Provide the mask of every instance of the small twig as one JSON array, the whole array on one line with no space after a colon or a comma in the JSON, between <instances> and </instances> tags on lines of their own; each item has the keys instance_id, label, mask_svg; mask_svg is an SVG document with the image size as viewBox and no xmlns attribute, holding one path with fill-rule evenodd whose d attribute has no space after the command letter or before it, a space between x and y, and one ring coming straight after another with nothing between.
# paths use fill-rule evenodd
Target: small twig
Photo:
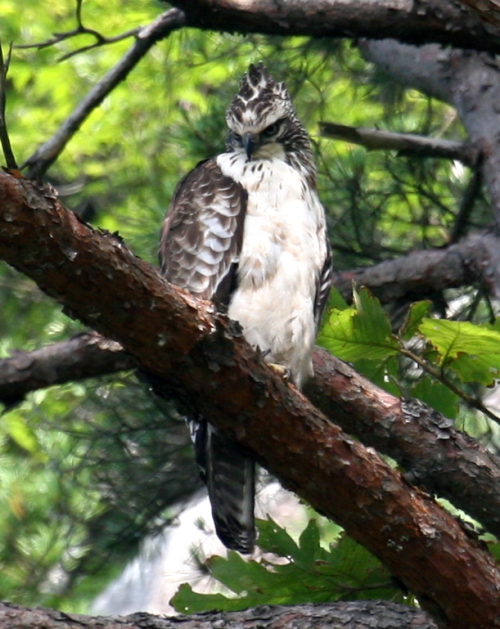
<instances>
[{"instance_id":1,"label":"small twig","mask_svg":"<svg viewBox=\"0 0 500 629\"><path fill-rule=\"evenodd\" d=\"M419 365L423 370L448 388L464 402L469 406L478 410L497 423L500 424L500 418L492 412L477 399L465 393L461 390L443 374L440 370L436 369L419 356L406 348L400 347L399 351L403 355L409 358Z\"/></svg>"},{"instance_id":2,"label":"small twig","mask_svg":"<svg viewBox=\"0 0 500 629\"><path fill-rule=\"evenodd\" d=\"M84 99L80 102L54 135L35 151L23 164L20 168L29 168L26 174L27 178L41 178L57 159L69 141L92 112L120 82L124 80L129 73L156 42L170 34L174 30L183 26L185 19L184 13L177 9L170 9L162 14L149 25L140 30L133 45L122 58L93 88Z\"/></svg>"},{"instance_id":3,"label":"small twig","mask_svg":"<svg viewBox=\"0 0 500 629\"><path fill-rule=\"evenodd\" d=\"M40 50L79 35L92 35L97 40L92 44L85 46L61 56L57 61L62 61L78 54L100 46L117 42L132 36L136 36L141 31L142 27L136 27L114 37L106 37L94 29L84 26L82 16L82 0L76 0L75 19L76 17L77 27L69 31L54 33L52 38L44 41L32 44L17 45L16 48L25 49L35 48Z\"/></svg>"},{"instance_id":4,"label":"small twig","mask_svg":"<svg viewBox=\"0 0 500 629\"><path fill-rule=\"evenodd\" d=\"M368 150L397 150L400 155L413 155L423 157L438 157L447 159L458 160L469 166L474 166L477 162L480 153L476 148L466 143L427 137L414 134L395 133L374 129L347 126L329 122L320 122L320 135L324 137L346 141L364 146Z\"/></svg>"},{"instance_id":5,"label":"small twig","mask_svg":"<svg viewBox=\"0 0 500 629\"><path fill-rule=\"evenodd\" d=\"M7 59L4 61L2 48L0 40L0 140L5 158L7 167L12 170L17 169L18 167L11 145L7 127L6 116L6 102L7 80L7 76L11 58L12 48L12 41L10 44Z\"/></svg>"}]
</instances>

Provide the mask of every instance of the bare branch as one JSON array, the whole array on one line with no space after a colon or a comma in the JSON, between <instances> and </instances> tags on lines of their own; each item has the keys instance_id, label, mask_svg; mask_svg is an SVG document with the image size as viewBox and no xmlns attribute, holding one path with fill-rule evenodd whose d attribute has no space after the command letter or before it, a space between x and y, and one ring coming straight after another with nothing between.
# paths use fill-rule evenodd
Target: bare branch
<instances>
[{"instance_id":1,"label":"bare branch","mask_svg":"<svg viewBox=\"0 0 500 629\"><path fill-rule=\"evenodd\" d=\"M416 251L397 259L383 262L371 267L338 272L334 274L334 284L347 300L351 299L353 283L359 286L367 286L384 304L398 300L423 299L430 294L449 288L476 285L480 286L489 294L496 298L500 298L500 248L498 238L490 233L471 236L460 242L445 248Z\"/></svg>"},{"instance_id":2,"label":"bare branch","mask_svg":"<svg viewBox=\"0 0 500 629\"><path fill-rule=\"evenodd\" d=\"M176 0L172 3L186 13L186 22L189 26L232 33L236 27L239 32L290 36L295 35L305 35L319 37L365 37L369 39L385 39L389 32L394 39L417 45L433 42L465 49L475 49L498 53L500 49L498 30L483 22L474 11L453 0L427 0L416 4L408 0L386 0L375 2L371 0L289 0L280 3L270 0Z\"/></svg>"},{"instance_id":3,"label":"bare branch","mask_svg":"<svg viewBox=\"0 0 500 629\"><path fill-rule=\"evenodd\" d=\"M68 382L97 377L118 371L135 369L137 365L133 357L126 353L120 345L95 333L77 335L71 339L30 352L18 351L7 359L0 360L0 402L9 407L23 400L30 391Z\"/></svg>"},{"instance_id":4,"label":"bare branch","mask_svg":"<svg viewBox=\"0 0 500 629\"><path fill-rule=\"evenodd\" d=\"M95 38L96 41L92 44L79 48L60 57L59 61L63 61L75 55L92 49L101 46L117 42L132 36L136 35L141 31L141 27L137 27L113 37L106 37L94 29L90 28L84 26L82 18L82 0L76 0L75 18L77 23L77 27L69 31L54 33L53 37L45 41L31 44L17 45L16 48L23 49L42 49L48 47L65 40L81 35L89 35Z\"/></svg>"},{"instance_id":5,"label":"bare branch","mask_svg":"<svg viewBox=\"0 0 500 629\"><path fill-rule=\"evenodd\" d=\"M162 381L166 396L175 395L209 419L215 425L248 448L274 474L317 509L343 526L348 534L380 558L395 576L416 595L424 608L456 629L491 628L498 624L498 595L500 591L500 574L488 553L467 535L458 522L431 499L413 487L371 450L351 439L330 422L295 389L269 369L222 314L216 314L211 303L195 300L162 279L154 268L132 255L118 238L91 229L70 212L64 209L50 190L0 172L0 257L34 279L42 289L65 304L66 310L101 333L119 342L138 359L142 367Z\"/></svg>"},{"instance_id":6,"label":"bare branch","mask_svg":"<svg viewBox=\"0 0 500 629\"><path fill-rule=\"evenodd\" d=\"M7 82L7 76L11 57L12 47L12 43L10 44L7 59L4 61L1 41L0 43L0 140L5 158L7 167L12 170L17 170L17 165L11 145L7 127L6 116L6 104Z\"/></svg>"},{"instance_id":7,"label":"bare branch","mask_svg":"<svg viewBox=\"0 0 500 629\"><path fill-rule=\"evenodd\" d=\"M182 12L176 9L171 9L158 17L153 23L142 29L137 36L135 43L116 65L102 79L76 107L54 135L41 146L23 163L22 168L27 168L27 177L40 179L57 159L66 145L90 114L120 82L124 80L132 69L157 41L184 25L184 16Z\"/></svg>"},{"instance_id":8,"label":"bare branch","mask_svg":"<svg viewBox=\"0 0 500 629\"><path fill-rule=\"evenodd\" d=\"M263 606L236 612L210 612L186 616L160 617L145 613L137 613L122 617L96 618L79 614L70 614L49 610L24 608L11 603L0 604L0 626L5 627L29 629L42 626L46 629L99 629L211 629L222 626L226 629L238 629L244 626L248 629L279 629L283 627L300 627L304 629L437 629L437 625L422 610L385 601L357 601L355 602L339 602L328 604L309 604L290 607L280 606Z\"/></svg>"},{"instance_id":9,"label":"bare branch","mask_svg":"<svg viewBox=\"0 0 500 629\"><path fill-rule=\"evenodd\" d=\"M429 137L413 134L397 133L360 127L353 127L325 121L320 123L320 135L324 137L341 140L361 145L370 150L395 150L402 155L411 155L421 157L436 157L462 161L465 165L474 166L477 162L480 153L476 148L465 143Z\"/></svg>"}]
</instances>

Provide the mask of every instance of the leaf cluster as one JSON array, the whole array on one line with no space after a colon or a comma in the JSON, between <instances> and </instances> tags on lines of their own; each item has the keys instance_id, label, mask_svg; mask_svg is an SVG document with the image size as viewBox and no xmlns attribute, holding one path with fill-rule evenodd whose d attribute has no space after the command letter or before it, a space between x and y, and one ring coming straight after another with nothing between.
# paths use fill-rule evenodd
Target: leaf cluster
<instances>
[{"instance_id":1,"label":"leaf cluster","mask_svg":"<svg viewBox=\"0 0 500 629\"><path fill-rule=\"evenodd\" d=\"M290 605L311 602L319 603L346 600L378 599L383 598L407 602L407 598L384 566L362 546L341 533L326 549L322 540L322 536L316 520L311 520L296 541L282 528L271 519L258 521L260 558L246 561L238 553L230 552L227 558L215 556L208 559L205 565L212 577L225 588L226 593L202 594L195 592L189 584L182 585L171 601L177 611L188 614L214 609L229 611L239 610L262 605Z\"/></svg>"}]
</instances>

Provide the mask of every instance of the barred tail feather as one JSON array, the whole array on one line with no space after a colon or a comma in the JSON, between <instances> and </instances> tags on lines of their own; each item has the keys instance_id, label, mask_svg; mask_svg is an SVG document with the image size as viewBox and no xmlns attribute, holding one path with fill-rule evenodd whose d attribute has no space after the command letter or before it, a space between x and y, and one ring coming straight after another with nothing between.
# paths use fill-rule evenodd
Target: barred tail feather
<instances>
[{"instance_id":1,"label":"barred tail feather","mask_svg":"<svg viewBox=\"0 0 500 629\"><path fill-rule=\"evenodd\" d=\"M255 541L254 503L255 499L255 462L247 456L243 449L233 441L225 437L213 426L206 422L198 423L195 436L195 445L196 457L207 485L215 528L218 536L226 547L244 553L252 553Z\"/></svg>"}]
</instances>

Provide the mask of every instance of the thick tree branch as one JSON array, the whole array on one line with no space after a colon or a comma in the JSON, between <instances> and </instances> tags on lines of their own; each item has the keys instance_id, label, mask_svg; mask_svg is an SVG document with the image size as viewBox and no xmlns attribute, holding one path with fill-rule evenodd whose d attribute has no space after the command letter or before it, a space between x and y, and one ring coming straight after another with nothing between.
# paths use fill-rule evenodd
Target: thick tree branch
<instances>
[{"instance_id":1,"label":"thick tree branch","mask_svg":"<svg viewBox=\"0 0 500 629\"><path fill-rule=\"evenodd\" d=\"M9 407L23 400L29 392L59 384L102 376L124 370L134 369L137 365L133 357L125 352L120 344L106 339L95 333L85 333L72 338L31 352L17 351L10 358L0 360L0 402Z\"/></svg>"},{"instance_id":2,"label":"thick tree branch","mask_svg":"<svg viewBox=\"0 0 500 629\"><path fill-rule=\"evenodd\" d=\"M412 483L448 500L478 521L490 532L500 537L500 461L475 440L455 429L452 422L420 402L405 402L378 388L340 360L317 348L314 356L315 377L307 386L306 393L315 406L346 432L360 439L364 444L392 457L403 467L406 476ZM135 359L118 344L91 332L33 352L18 352L12 358L0 360L0 400L6 404L14 403L35 388L86 378L98 377L125 369L134 369L137 365Z\"/></svg>"},{"instance_id":3,"label":"thick tree branch","mask_svg":"<svg viewBox=\"0 0 500 629\"><path fill-rule=\"evenodd\" d=\"M347 437L339 428L332 424L292 386L284 382L259 359L223 315L215 314L210 302L197 302L162 279L154 268L133 256L117 237L93 230L60 205L50 190L0 172L0 257L34 279L43 290L65 304L66 311L120 344L137 358L142 367L165 382L165 387L255 453L258 459L290 488L307 500L312 506L343 525L348 534L377 555L435 617L458 629L499 627L498 606L500 575L488 553L468 537L457 521L431 499L411 486L375 453Z\"/></svg>"},{"instance_id":4,"label":"thick tree branch","mask_svg":"<svg viewBox=\"0 0 500 629\"><path fill-rule=\"evenodd\" d=\"M491 234L477 234L469 237L458 243L444 248L416 251L396 259L386 261L371 267L335 272L333 283L347 301L351 301L353 284L367 287L384 303L421 298L446 289L475 285L482 288L493 297L500 297L500 241ZM21 400L31 391L56 384L98 376L124 369L133 369L136 365L133 359L117 346L99 335L85 335L31 352L18 352L11 358L0 360L0 401L8 405Z\"/></svg>"},{"instance_id":5,"label":"thick tree branch","mask_svg":"<svg viewBox=\"0 0 500 629\"><path fill-rule=\"evenodd\" d=\"M383 262L371 267L337 272L334 276L334 284L347 300L351 299L353 282L358 286L367 286L384 303L405 299L422 299L429 295L446 289L474 285L479 286L494 298L500 298L500 240L492 234L480 234L471 236L457 243L444 248L415 251L397 259Z\"/></svg>"},{"instance_id":6,"label":"thick tree branch","mask_svg":"<svg viewBox=\"0 0 500 629\"><path fill-rule=\"evenodd\" d=\"M406 0L385 0L377 3L367 0L352 0L348 2L337 0L289 0L284 1L265 0L176 0L171 3L184 11L187 25L205 29L232 32L236 29L240 32L253 32L276 35L306 35L318 37L366 37L372 39L384 39L389 32L395 38L407 43L416 44L435 42L466 49L472 48L492 52L499 52L498 31L483 23L475 12L452 0L428 0L416 3Z\"/></svg>"},{"instance_id":7,"label":"thick tree branch","mask_svg":"<svg viewBox=\"0 0 500 629\"><path fill-rule=\"evenodd\" d=\"M172 618L155 616L144 613L137 613L123 617L95 618L78 614L66 614L51 610L24 608L10 603L0 604L0 626L11 629L25 629L29 627L42 627L46 629L138 629L209 629L220 627L227 629L239 629L243 626L248 629L280 629L284 627L299 627L306 629L436 629L438 628L423 611L385 601L361 601L311 605L299 605L291 607L277 606L263 606L238 612L212 612Z\"/></svg>"}]
</instances>

